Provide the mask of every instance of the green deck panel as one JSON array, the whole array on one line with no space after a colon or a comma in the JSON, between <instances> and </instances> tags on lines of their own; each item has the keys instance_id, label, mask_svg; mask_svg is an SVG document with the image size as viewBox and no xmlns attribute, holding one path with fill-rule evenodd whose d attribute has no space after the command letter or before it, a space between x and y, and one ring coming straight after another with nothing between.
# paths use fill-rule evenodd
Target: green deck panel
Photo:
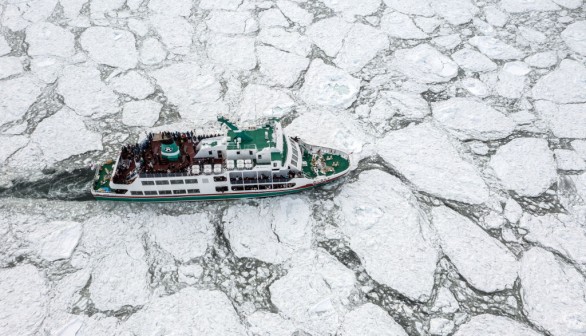
<instances>
[{"instance_id":1,"label":"green deck panel","mask_svg":"<svg viewBox=\"0 0 586 336\"><path fill-rule=\"evenodd\" d=\"M105 178L109 171L111 174L113 167L114 164L104 164L102 165L101 165L98 177L94 184L94 190L99 190L100 188L109 187L110 180Z\"/></svg>"},{"instance_id":2,"label":"green deck panel","mask_svg":"<svg viewBox=\"0 0 586 336\"><path fill-rule=\"evenodd\" d=\"M282 160L282 156L280 152L271 152L271 161L280 161Z\"/></svg>"},{"instance_id":3,"label":"green deck panel","mask_svg":"<svg viewBox=\"0 0 586 336\"><path fill-rule=\"evenodd\" d=\"M327 176L339 173L344 171L348 169L350 164L349 161L338 155L332 154L325 154L324 156L327 166L334 168L334 172L330 172L326 174ZM333 166L334 161L335 162L339 163L337 167ZM330 157L331 155L332 159L331 160L325 159Z\"/></svg>"},{"instance_id":4,"label":"green deck panel","mask_svg":"<svg viewBox=\"0 0 586 336\"><path fill-rule=\"evenodd\" d=\"M269 126L270 127L265 127L259 128L255 130L248 130L240 132L245 133L251 140L242 142L241 147L246 148L243 146L250 145L254 145L258 151L268 147L274 147L277 145L271 140L273 136L273 128ZM231 139L235 139L238 135L238 133L230 129L227 134ZM268 140L265 139L265 132L268 132ZM230 142L229 146L235 146L235 142Z\"/></svg>"}]
</instances>

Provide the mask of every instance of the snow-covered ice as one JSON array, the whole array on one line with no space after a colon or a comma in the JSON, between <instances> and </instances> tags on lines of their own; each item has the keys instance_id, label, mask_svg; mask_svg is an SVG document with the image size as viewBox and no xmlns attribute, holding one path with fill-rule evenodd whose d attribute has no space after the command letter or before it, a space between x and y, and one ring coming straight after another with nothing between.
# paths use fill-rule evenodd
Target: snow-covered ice
<instances>
[{"instance_id":1,"label":"snow-covered ice","mask_svg":"<svg viewBox=\"0 0 586 336\"><path fill-rule=\"evenodd\" d=\"M310 104L335 107L338 108L346 108L354 102L360 86L360 80L354 77L340 69L326 64L320 60L314 60L311 64L305 76L305 81L300 93L303 100Z\"/></svg>"},{"instance_id":2,"label":"snow-covered ice","mask_svg":"<svg viewBox=\"0 0 586 336\"><path fill-rule=\"evenodd\" d=\"M429 36L419 28L415 24L409 16L398 12L386 12L381 19L381 29L388 34L393 37L405 39L424 39Z\"/></svg>"},{"instance_id":3,"label":"snow-covered ice","mask_svg":"<svg viewBox=\"0 0 586 336\"><path fill-rule=\"evenodd\" d=\"M460 327L454 335L457 336L485 336L504 335L527 336L538 336L542 334L510 318L486 314L481 314L473 317L466 323Z\"/></svg>"},{"instance_id":4,"label":"snow-covered ice","mask_svg":"<svg viewBox=\"0 0 586 336\"><path fill-rule=\"evenodd\" d=\"M377 170L373 170L361 173L358 181L346 186L335 201L341 210L341 217L338 222L353 249L361 259L366 270L375 280L392 288L416 300L424 300L430 296L434 281L434 274L438 257L438 252L431 236L429 222L419 207L410 190L395 177Z\"/></svg>"},{"instance_id":5,"label":"snow-covered ice","mask_svg":"<svg viewBox=\"0 0 586 336\"><path fill-rule=\"evenodd\" d=\"M586 55L586 21L577 21L568 26L561 34L561 36L564 40L568 47L577 53L582 55Z\"/></svg>"},{"instance_id":6,"label":"snow-covered ice","mask_svg":"<svg viewBox=\"0 0 586 336\"><path fill-rule=\"evenodd\" d=\"M410 49L400 49L395 51L392 65L399 71L403 73L407 76L417 81L425 83L443 82L447 82L457 75L458 67L456 63L433 47L427 44L422 44Z\"/></svg>"},{"instance_id":7,"label":"snow-covered ice","mask_svg":"<svg viewBox=\"0 0 586 336\"><path fill-rule=\"evenodd\" d=\"M155 91L154 85L144 76L140 73L135 71L131 71L120 75L114 78L110 81L110 85L114 91L125 94L137 99L144 99Z\"/></svg>"},{"instance_id":8,"label":"snow-covered ice","mask_svg":"<svg viewBox=\"0 0 586 336\"><path fill-rule=\"evenodd\" d=\"M155 299L121 325L121 329L131 334L192 334L216 336L242 335L246 332L231 304L226 295L218 291L190 288L186 288L174 294Z\"/></svg>"},{"instance_id":9,"label":"snow-covered ice","mask_svg":"<svg viewBox=\"0 0 586 336\"><path fill-rule=\"evenodd\" d=\"M462 140L476 139L479 140L492 140L504 138L511 134L514 130L515 124L511 119L487 105L473 100L462 98L455 98L432 104L433 117L457 137Z\"/></svg>"},{"instance_id":10,"label":"snow-covered ice","mask_svg":"<svg viewBox=\"0 0 586 336\"><path fill-rule=\"evenodd\" d=\"M115 113L119 111L118 98L116 94L101 81L99 70L91 66L82 66L72 65L66 67L63 72L58 81L57 92L63 96L66 105L82 116L94 116L98 117Z\"/></svg>"},{"instance_id":11,"label":"snow-covered ice","mask_svg":"<svg viewBox=\"0 0 586 336\"><path fill-rule=\"evenodd\" d=\"M132 101L124 104L123 109L122 122L129 126L153 126L158 119L162 106L163 105L155 101L149 100L144 100L140 101Z\"/></svg>"},{"instance_id":12,"label":"snow-covered ice","mask_svg":"<svg viewBox=\"0 0 586 336\"><path fill-rule=\"evenodd\" d=\"M44 259L51 261L70 258L81 237L82 231L82 227L80 223L74 222L54 222L50 224L51 232L42 239L42 243L40 251L40 256Z\"/></svg>"},{"instance_id":13,"label":"snow-covered ice","mask_svg":"<svg viewBox=\"0 0 586 336\"><path fill-rule=\"evenodd\" d=\"M255 51L255 39L248 37L232 37L220 35L217 35L212 37L208 43L207 52L211 60L228 69L243 70L250 70L256 67L257 61Z\"/></svg>"},{"instance_id":14,"label":"snow-covered ice","mask_svg":"<svg viewBox=\"0 0 586 336\"><path fill-rule=\"evenodd\" d=\"M133 34L127 31L114 29L106 27L90 27L81 36L80 42L82 46L88 53L91 58L100 64L104 64L125 69L132 68L136 66L138 58L138 53L135 47L136 42Z\"/></svg>"},{"instance_id":15,"label":"snow-covered ice","mask_svg":"<svg viewBox=\"0 0 586 336\"><path fill-rule=\"evenodd\" d=\"M586 68L582 63L568 59L564 59L556 70L551 72L540 78L532 89L532 95L534 99L540 99L549 100L558 103L577 103L586 102L586 81L583 79L586 78Z\"/></svg>"},{"instance_id":16,"label":"snow-covered ice","mask_svg":"<svg viewBox=\"0 0 586 336\"><path fill-rule=\"evenodd\" d=\"M462 276L469 281L472 286L485 292L491 292L513 287L518 271L518 263L515 255L497 240L493 238L477 225L467 218L446 207L437 207L432 210L433 224L439 237L441 248L454 264Z\"/></svg>"},{"instance_id":17,"label":"snow-covered ice","mask_svg":"<svg viewBox=\"0 0 586 336\"><path fill-rule=\"evenodd\" d=\"M535 247L524 253L521 263L520 273L521 285L521 295L524 311L530 321L557 336L575 336L584 334L586 330L586 301L585 297L586 279L575 268L562 262L551 253L539 247Z\"/></svg>"},{"instance_id":18,"label":"snow-covered ice","mask_svg":"<svg viewBox=\"0 0 586 336\"><path fill-rule=\"evenodd\" d=\"M452 56L453 60L461 67L466 70L474 72L484 72L496 70L497 65L486 56L483 54L472 49L465 48L455 52Z\"/></svg>"},{"instance_id":19,"label":"snow-covered ice","mask_svg":"<svg viewBox=\"0 0 586 336\"><path fill-rule=\"evenodd\" d=\"M0 100L3 102L0 105L0 125L17 120L24 116L29 107L33 104L45 86L32 76L25 75L23 76L11 79L0 81Z\"/></svg>"},{"instance_id":20,"label":"snow-covered ice","mask_svg":"<svg viewBox=\"0 0 586 336\"><path fill-rule=\"evenodd\" d=\"M547 141L543 139L529 138L517 138L500 147L490 161L490 165L499 179L505 189L515 191L517 194L525 196L538 196L547 190L555 181L557 177L553 152L549 149Z\"/></svg>"},{"instance_id":21,"label":"snow-covered ice","mask_svg":"<svg viewBox=\"0 0 586 336\"><path fill-rule=\"evenodd\" d=\"M361 335L366 336L406 336L407 334L401 326L396 322L381 308L371 303L368 303L346 314L342 324L337 334L343 336Z\"/></svg>"},{"instance_id":22,"label":"snow-covered ice","mask_svg":"<svg viewBox=\"0 0 586 336\"><path fill-rule=\"evenodd\" d=\"M524 53L520 50L498 39L488 36L476 36L467 41L472 45L476 47L484 54L490 58L494 60L510 60L519 59L523 57Z\"/></svg>"},{"instance_id":23,"label":"snow-covered ice","mask_svg":"<svg viewBox=\"0 0 586 336\"><path fill-rule=\"evenodd\" d=\"M461 158L458 152L452 145L449 138L445 133L428 123L416 125L397 131L391 132L377 144L378 151L383 158L400 173L415 185L417 189L440 197L472 204L484 203L488 198L488 189L475 167Z\"/></svg>"},{"instance_id":24,"label":"snow-covered ice","mask_svg":"<svg viewBox=\"0 0 586 336\"><path fill-rule=\"evenodd\" d=\"M544 120L554 135L560 138L586 138L586 115L586 103L582 104L556 104L549 101L541 100L535 102L535 108L542 120Z\"/></svg>"},{"instance_id":25,"label":"snow-covered ice","mask_svg":"<svg viewBox=\"0 0 586 336\"><path fill-rule=\"evenodd\" d=\"M63 57L65 58L70 57L75 54L74 43L74 35L69 31L53 24L49 23L38 23L28 27L26 30L26 41L29 45L28 54L33 56L48 55Z\"/></svg>"},{"instance_id":26,"label":"snow-covered ice","mask_svg":"<svg viewBox=\"0 0 586 336\"><path fill-rule=\"evenodd\" d=\"M298 55L282 51L272 47L266 46L258 46L256 50L260 67L260 71L278 84L287 87L292 86L298 79L302 71L306 70L309 65L309 59Z\"/></svg>"}]
</instances>

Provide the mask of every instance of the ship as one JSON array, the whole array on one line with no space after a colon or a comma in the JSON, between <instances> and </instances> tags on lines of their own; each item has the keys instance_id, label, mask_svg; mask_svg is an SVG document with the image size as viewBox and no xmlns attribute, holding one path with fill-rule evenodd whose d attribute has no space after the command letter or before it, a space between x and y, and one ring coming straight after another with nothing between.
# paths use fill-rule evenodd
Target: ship
<instances>
[{"instance_id":1,"label":"ship","mask_svg":"<svg viewBox=\"0 0 586 336\"><path fill-rule=\"evenodd\" d=\"M222 131L205 133L197 131L148 133L140 143L123 146L117 158L108 160L97 166L91 189L92 195L98 200L150 202L197 201L271 197L295 193L322 186L343 178L350 171L350 158L348 154L340 150L309 144L297 137L290 137L285 134L279 120L272 119L253 127L240 128L225 117L218 117Z\"/></svg>"}]
</instances>

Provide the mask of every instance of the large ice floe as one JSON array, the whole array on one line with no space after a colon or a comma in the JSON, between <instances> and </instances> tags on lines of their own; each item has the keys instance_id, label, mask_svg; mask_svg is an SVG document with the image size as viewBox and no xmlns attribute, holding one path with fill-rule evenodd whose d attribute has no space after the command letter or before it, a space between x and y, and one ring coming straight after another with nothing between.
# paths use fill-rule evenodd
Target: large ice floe
<instances>
[{"instance_id":1,"label":"large ice floe","mask_svg":"<svg viewBox=\"0 0 586 336\"><path fill-rule=\"evenodd\" d=\"M448 135L430 123L426 123L415 126L411 126L401 130L391 132L377 143L378 151L382 158L407 179L414 184L417 189L443 198L474 204L484 203L488 198L488 189L475 167L470 163L462 159L457 150L453 146Z\"/></svg>"},{"instance_id":2,"label":"large ice floe","mask_svg":"<svg viewBox=\"0 0 586 336\"><path fill-rule=\"evenodd\" d=\"M334 202L341 208L339 223L352 248L360 257L367 272L378 282L386 285L416 300L424 300L430 296L434 281L434 274L438 257L438 252L431 235L430 224L411 192L400 180L382 171L373 170L362 173L357 181L344 187Z\"/></svg>"},{"instance_id":3,"label":"large ice floe","mask_svg":"<svg viewBox=\"0 0 586 336\"><path fill-rule=\"evenodd\" d=\"M267 335L526 336L576 336L586 334L586 21L584 0L273 0L5 0L0 7L0 335ZM269 118L280 118L286 133L308 143L343 150L351 156L351 171L342 181L286 197L225 202L142 204L94 202L88 192L95 164L114 157L121 146L138 142L149 132L218 129L217 116L225 116L242 127L261 124Z\"/></svg>"},{"instance_id":4,"label":"large ice floe","mask_svg":"<svg viewBox=\"0 0 586 336\"><path fill-rule=\"evenodd\" d=\"M556 180L556 168L553 153L549 148L546 139L524 138L517 138L500 147L490 161L490 165L501 182L504 188L515 192L520 195L527 196L538 196L547 190Z\"/></svg>"},{"instance_id":5,"label":"large ice floe","mask_svg":"<svg viewBox=\"0 0 586 336\"><path fill-rule=\"evenodd\" d=\"M469 281L471 285L480 290L488 292L512 288L517 277L518 269L518 263L515 255L497 240L493 238L477 225L467 218L446 207L437 207L432 210L433 225L438 235L443 252L448 256L463 277Z\"/></svg>"}]
</instances>

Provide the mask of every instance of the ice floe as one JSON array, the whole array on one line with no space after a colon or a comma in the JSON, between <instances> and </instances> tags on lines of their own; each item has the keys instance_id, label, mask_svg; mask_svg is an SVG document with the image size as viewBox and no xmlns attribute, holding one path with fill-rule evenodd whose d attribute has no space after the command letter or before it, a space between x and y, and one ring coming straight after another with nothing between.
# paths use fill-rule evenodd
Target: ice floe
<instances>
[{"instance_id":1,"label":"ice floe","mask_svg":"<svg viewBox=\"0 0 586 336\"><path fill-rule=\"evenodd\" d=\"M349 20L353 22L355 16L366 16L375 12L380 8L381 2L380 0L368 0L357 2L353 0L323 0L324 4L328 7L332 9L337 12L341 12L344 17Z\"/></svg>"},{"instance_id":2,"label":"ice floe","mask_svg":"<svg viewBox=\"0 0 586 336\"><path fill-rule=\"evenodd\" d=\"M80 223L76 222L67 222L59 221L50 223L49 227L52 231L42 238L40 250L40 255L44 260L53 261L61 259L66 259L70 258L81 237L82 231L82 227Z\"/></svg>"},{"instance_id":3,"label":"ice floe","mask_svg":"<svg viewBox=\"0 0 586 336\"><path fill-rule=\"evenodd\" d=\"M283 0L276 1L277 5L284 15L292 21L297 23L302 26L307 26L311 24L314 18L314 15L302 8L293 1Z\"/></svg>"},{"instance_id":4,"label":"ice floe","mask_svg":"<svg viewBox=\"0 0 586 336\"><path fill-rule=\"evenodd\" d=\"M561 34L561 36L568 47L577 53L586 56L586 21L578 21L569 25Z\"/></svg>"},{"instance_id":5,"label":"ice floe","mask_svg":"<svg viewBox=\"0 0 586 336\"><path fill-rule=\"evenodd\" d=\"M212 11L207 18L206 23L208 29L215 32L227 34L242 34L254 31L256 27L256 23L249 11L240 11L236 12L228 11Z\"/></svg>"},{"instance_id":6,"label":"ice floe","mask_svg":"<svg viewBox=\"0 0 586 336\"><path fill-rule=\"evenodd\" d=\"M26 41L29 45L27 52L30 56L49 55L67 58L75 54L74 41L74 35L69 31L53 24L44 22L29 26L26 30Z\"/></svg>"},{"instance_id":7,"label":"ice floe","mask_svg":"<svg viewBox=\"0 0 586 336\"><path fill-rule=\"evenodd\" d=\"M572 150L564 149L555 149L554 154L558 170L586 170L586 162L581 158L579 154Z\"/></svg>"},{"instance_id":8,"label":"ice floe","mask_svg":"<svg viewBox=\"0 0 586 336\"><path fill-rule=\"evenodd\" d=\"M422 44L410 49L400 49L395 51L392 63L393 67L407 76L417 81L424 83L446 82L455 77L458 72L458 66L449 58L428 44Z\"/></svg>"},{"instance_id":9,"label":"ice floe","mask_svg":"<svg viewBox=\"0 0 586 336\"><path fill-rule=\"evenodd\" d=\"M136 42L133 34L124 30L114 29L107 27L91 27L83 32L80 39L81 45L88 53L90 57L98 63L126 69L132 68L136 66L138 58L138 53L135 47Z\"/></svg>"},{"instance_id":10,"label":"ice floe","mask_svg":"<svg viewBox=\"0 0 586 336\"><path fill-rule=\"evenodd\" d=\"M583 79L586 78L586 67L579 62L565 58L560 64L558 68L539 79L532 89L532 95L534 99L540 99L549 100L558 103L577 103L586 102L586 81Z\"/></svg>"},{"instance_id":11,"label":"ice floe","mask_svg":"<svg viewBox=\"0 0 586 336\"><path fill-rule=\"evenodd\" d=\"M432 104L433 117L437 120L452 133L461 140L475 139L480 140L494 140L504 138L511 134L515 127L515 123L509 118L486 104L465 98L453 98L448 100Z\"/></svg>"},{"instance_id":12,"label":"ice floe","mask_svg":"<svg viewBox=\"0 0 586 336\"><path fill-rule=\"evenodd\" d=\"M311 104L341 108L347 108L355 101L360 85L360 80L337 68L326 64L322 60L318 59L312 62L305 76L304 84L300 92L300 96L306 103Z\"/></svg>"},{"instance_id":13,"label":"ice floe","mask_svg":"<svg viewBox=\"0 0 586 336\"><path fill-rule=\"evenodd\" d=\"M186 288L174 294L155 299L138 312L132 315L127 321L122 324L121 328L131 334L188 334L192 333L202 335L219 336L242 335L246 334L246 330L240 322L239 318L226 295L218 291L190 288Z\"/></svg>"},{"instance_id":14,"label":"ice floe","mask_svg":"<svg viewBox=\"0 0 586 336\"><path fill-rule=\"evenodd\" d=\"M453 336L483 336L504 335L527 336L538 336L542 334L514 320L507 317L498 316L487 314L482 314L473 317L466 323L459 327L458 331Z\"/></svg>"},{"instance_id":15,"label":"ice floe","mask_svg":"<svg viewBox=\"0 0 586 336\"><path fill-rule=\"evenodd\" d=\"M0 269L0 334L7 335L32 335L38 332L38 330L45 317L48 301L47 293L48 287L42 273L34 266L26 264L4 269Z\"/></svg>"},{"instance_id":16,"label":"ice floe","mask_svg":"<svg viewBox=\"0 0 586 336\"><path fill-rule=\"evenodd\" d=\"M403 14L399 12L394 12L388 11L384 13L381 19L381 30L390 35L388 36L404 39L424 39L428 37L428 35L415 25L411 18L407 15Z\"/></svg>"},{"instance_id":17,"label":"ice floe","mask_svg":"<svg viewBox=\"0 0 586 336\"><path fill-rule=\"evenodd\" d=\"M175 216L157 216L151 219L149 223L149 235L154 242L164 250L170 253L176 259L182 262L186 262L190 260L201 256L205 253L207 248L212 244L215 234L213 226L208 215L204 213L198 213L200 214Z\"/></svg>"},{"instance_id":18,"label":"ice floe","mask_svg":"<svg viewBox=\"0 0 586 336\"><path fill-rule=\"evenodd\" d=\"M476 51L468 48L464 48L452 54L452 59L461 67L466 70L474 72L482 72L493 71L497 69L497 65L487 57L483 54Z\"/></svg>"},{"instance_id":19,"label":"ice floe","mask_svg":"<svg viewBox=\"0 0 586 336\"><path fill-rule=\"evenodd\" d=\"M471 21L474 16L479 12L478 8L475 6L471 0L435 0L430 2L432 8L438 15L442 17L452 25L460 25Z\"/></svg>"},{"instance_id":20,"label":"ice floe","mask_svg":"<svg viewBox=\"0 0 586 336\"><path fill-rule=\"evenodd\" d=\"M251 121L260 118L267 118L274 117L279 118L292 111L296 104L286 92L263 85L250 84L244 89L240 103L240 114L239 116L241 120Z\"/></svg>"},{"instance_id":21,"label":"ice floe","mask_svg":"<svg viewBox=\"0 0 586 336\"><path fill-rule=\"evenodd\" d=\"M255 42L254 38L248 37L232 37L220 35L215 35L207 45L207 54L213 61L229 69L242 70L250 70L256 67L257 61L255 51Z\"/></svg>"},{"instance_id":22,"label":"ice floe","mask_svg":"<svg viewBox=\"0 0 586 336\"><path fill-rule=\"evenodd\" d=\"M474 287L485 292L491 292L513 287L518 273L518 262L513 253L497 240L493 238L469 219L446 207L437 207L432 209L433 225L439 237L441 248L454 264L462 276Z\"/></svg>"},{"instance_id":23,"label":"ice floe","mask_svg":"<svg viewBox=\"0 0 586 336\"><path fill-rule=\"evenodd\" d=\"M505 189L513 191L520 195L533 197L538 196L547 190L557 180L556 168L553 154L548 147L547 141L543 139L531 138L517 138L500 147L495 154L491 158L490 165L499 179Z\"/></svg>"},{"instance_id":24,"label":"ice floe","mask_svg":"<svg viewBox=\"0 0 586 336\"><path fill-rule=\"evenodd\" d=\"M271 295L271 300L283 315L291 319L304 330L313 334L334 334L338 327L347 309L344 304L354 289L355 285L354 272L348 269L322 250L308 251L301 253L288 271L286 275L274 282L269 288Z\"/></svg>"},{"instance_id":25,"label":"ice floe","mask_svg":"<svg viewBox=\"0 0 586 336\"><path fill-rule=\"evenodd\" d=\"M129 126L153 126L159 118L159 114L162 108L162 104L158 102L150 100L143 100L141 101L132 101L124 104L122 118L123 123Z\"/></svg>"},{"instance_id":26,"label":"ice floe","mask_svg":"<svg viewBox=\"0 0 586 336\"><path fill-rule=\"evenodd\" d=\"M463 160L451 143L449 138L445 133L428 123L424 123L416 126L411 126L397 131L391 132L384 138L377 143L378 151L382 158L414 184L417 189L443 198L474 204L484 203L488 198L488 188L473 165Z\"/></svg>"},{"instance_id":27,"label":"ice floe","mask_svg":"<svg viewBox=\"0 0 586 336\"><path fill-rule=\"evenodd\" d=\"M63 96L66 105L82 116L88 116L99 117L115 113L119 111L118 96L100 80L100 73L97 69L90 66L81 66L73 65L65 67L58 81L57 91Z\"/></svg>"},{"instance_id":28,"label":"ice floe","mask_svg":"<svg viewBox=\"0 0 586 336\"><path fill-rule=\"evenodd\" d=\"M524 61L529 65L533 67L540 68L548 68L557 64L558 60L557 53L554 51L547 51L545 52L537 53L533 55L527 57Z\"/></svg>"},{"instance_id":29,"label":"ice floe","mask_svg":"<svg viewBox=\"0 0 586 336\"><path fill-rule=\"evenodd\" d=\"M292 321L284 318L278 314L261 311L257 311L246 318L251 327L247 329L255 335L264 336L289 336L295 333L298 329Z\"/></svg>"},{"instance_id":30,"label":"ice floe","mask_svg":"<svg viewBox=\"0 0 586 336\"><path fill-rule=\"evenodd\" d=\"M547 124L555 136L562 138L585 138L586 136L584 131L586 128L586 104L564 104L558 105L548 101L536 101L535 107L540 116Z\"/></svg>"},{"instance_id":31,"label":"ice floe","mask_svg":"<svg viewBox=\"0 0 586 336\"><path fill-rule=\"evenodd\" d=\"M388 39L384 33L368 25L362 24L354 24L345 37L343 45L333 62L339 67L346 70L351 73L359 71L379 52L387 48L389 43Z\"/></svg>"},{"instance_id":32,"label":"ice floe","mask_svg":"<svg viewBox=\"0 0 586 336\"><path fill-rule=\"evenodd\" d=\"M217 100L221 94L221 85L213 75L199 68L198 64L190 63L177 63L172 65L152 71L150 75L155 78L158 85L162 88L170 102L180 107L185 106L189 106L194 103L213 102Z\"/></svg>"},{"instance_id":33,"label":"ice floe","mask_svg":"<svg viewBox=\"0 0 586 336\"><path fill-rule=\"evenodd\" d=\"M125 94L137 99L144 99L155 91L154 85L144 76L138 72L134 71L130 71L130 72L120 75L110 80L110 86L116 91L120 93Z\"/></svg>"},{"instance_id":34,"label":"ice floe","mask_svg":"<svg viewBox=\"0 0 586 336\"><path fill-rule=\"evenodd\" d=\"M391 111L388 111L389 114L396 114L401 115L409 119L421 119L430 114L431 111L428 102L419 94L407 92L395 91L382 91L380 94L389 104Z\"/></svg>"},{"instance_id":35,"label":"ice floe","mask_svg":"<svg viewBox=\"0 0 586 336\"><path fill-rule=\"evenodd\" d=\"M82 118L70 109L65 107L53 115L45 119L37 126L30 139L29 147L38 148L42 152L42 156L37 159L43 159L48 165L68 158L72 156L77 155L96 150L102 150L102 135L87 129Z\"/></svg>"},{"instance_id":36,"label":"ice floe","mask_svg":"<svg viewBox=\"0 0 586 336\"><path fill-rule=\"evenodd\" d=\"M338 332L337 335L344 336L362 335L363 336L407 336L407 334L403 328L396 322L381 308L371 303L367 303L357 308L346 314Z\"/></svg>"},{"instance_id":37,"label":"ice floe","mask_svg":"<svg viewBox=\"0 0 586 336\"><path fill-rule=\"evenodd\" d=\"M290 87L297 81L302 71L307 69L309 65L309 59L298 55L286 52L267 46L258 46L256 49L260 66L260 71L268 77L275 81L276 83L285 87Z\"/></svg>"},{"instance_id":38,"label":"ice floe","mask_svg":"<svg viewBox=\"0 0 586 336\"><path fill-rule=\"evenodd\" d=\"M152 65L157 64L163 61L167 56L167 52L164 47L158 39L152 38L148 38L143 41L139 53L139 57L142 64L148 65Z\"/></svg>"},{"instance_id":39,"label":"ice floe","mask_svg":"<svg viewBox=\"0 0 586 336\"><path fill-rule=\"evenodd\" d=\"M22 73L24 70L21 61L19 57L12 57L9 56L5 57L0 57L0 79L8 78L8 77Z\"/></svg>"},{"instance_id":40,"label":"ice floe","mask_svg":"<svg viewBox=\"0 0 586 336\"><path fill-rule=\"evenodd\" d=\"M265 44L273 46L278 49L297 54L301 56L308 56L311 50L311 43L309 38L294 31L292 32L287 31L280 27L274 27L261 30L257 37L259 41Z\"/></svg>"},{"instance_id":41,"label":"ice floe","mask_svg":"<svg viewBox=\"0 0 586 336\"><path fill-rule=\"evenodd\" d=\"M44 87L44 85L33 77L34 76L27 75L16 78L0 81L0 101L3 101L0 105L0 125L17 120L24 116L27 111L41 93Z\"/></svg>"},{"instance_id":42,"label":"ice floe","mask_svg":"<svg viewBox=\"0 0 586 336\"><path fill-rule=\"evenodd\" d=\"M0 35L0 56L3 56L10 53L12 50L10 46L6 40L4 36Z\"/></svg>"},{"instance_id":43,"label":"ice floe","mask_svg":"<svg viewBox=\"0 0 586 336\"><path fill-rule=\"evenodd\" d=\"M551 252L535 247L524 253L521 263L520 277L521 281L521 295L524 311L530 321L548 331L554 336L574 336L583 335L586 331L586 280L577 270L559 260Z\"/></svg>"},{"instance_id":44,"label":"ice floe","mask_svg":"<svg viewBox=\"0 0 586 336\"><path fill-rule=\"evenodd\" d=\"M551 11L560 9L560 7L550 0L535 0L531 1L517 0L501 0L500 4L503 9L511 13L520 13L534 11Z\"/></svg>"},{"instance_id":45,"label":"ice floe","mask_svg":"<svg viewBox=\"0 0 586 336\"><path fill-rule=\"evenodd\" d=\"M361 259L364 267L373 279L394 289L416 300L426 300L430 296L434 281L434 274L438 257L438 253L430 233L429 223L410 190L396 178L379 170L372 170L361 173L358 181L344 187L341 193L334 200L341 210L341 217L338 222L351 246Z\"/></svg>"},{"instance_id":46,"label":"ice floe","mask_svg":"<svg viewBox=\"0 0 586 336\"><path fill-rule=\"evenodd\" d=\"M434 15L435 11L431 8L429 0L420 0L408 1L408 2L400 0L384 0L385 4L390 7L398 11L406 14L424 16L429 17Z\"/></svg>"},{"instance_id":47,"label":"ice floe","mask_svg":"<svg viewBox=\"0 0 586 336\"><path fill-rule=\"evenodd\" d=\"M438 311L443 313L448 314L456 312L459 308L458 302L450 290L444 287L442 287L438 290L436 298L433 303L432 311L436 312Z\"/></svg>"},{"instance_id":48,"label":"ice floe","mask_svg":"<svg viewBox=\"0 0 586 336\"><path fill-rule=\"evenodd\" d=\"M150 21L153 27L160 36L161 38L161 42L166 46L167 50L177 54L189 54L189 47L192 43L192 38L194 31L193 26L185 18L181 17L166 15L155 15L150 17Z\"/></svg>"},{"instance_id":49,"label":"ice floe","mask_svg":"<svg viewBox=\"0 0 586 336\"><path fill-rule=\"evenodd\" d=\"M138 238L109 249L101 256L92 272L92 279L89 289L91 299L97 309L104 310L118 310L127 305L134 306L141 306L147 303L150 295L150 291L148 287L148 271L149 267L146 262L144 249Z\"/></svg>"},{"instance_id":50,"label":"ice floe","mask_svg":"<svg viewBox=\"0 0 586 336\"><path fill-rule=\"evenodd\" d=\"M494 60L511 60L523 58L524 54L522 51L500 40L493 37L487 36L476 36L467 41L472 45L476 47L484 54L490 58Z\"/></svg>"},{"instance_id":51,"label":"ice floe","mask_svg":"<svg viewBox=\"0 0 586 336\"><path fill-rule=\"evenodd\" d=\"M586 243L586 230L580 222L580 220L569 215L563 214L547 214L543 216L535 216L528 214L524 214L519 223L520 227L528 231L527 235L523 236L525 240L538 243L542 246L556 251L578 264L582 270L586 270L586 252L583 247Z\"/></svg>"},{"instance_id":52,"label":"ice floe","mask_svg":"<svg viewBox=\"0 0 586 336\"><path fill-rule=\"evenodd\" d=\"M326 55L333 57L339 52L343 45L345 37L351 29L352 25L341 19L336 17L331 17L316 22L306 29L306 34L319 48L323 50Z\"/></svg>"},{"instance_id":53,"label":"ice floe","mask_svg":"<svg viewBox=\"0 0 586 336\"><path fill-rule=\"evenodd\" d=\"M245 205L229 208L223 218L224 231L231 244L231 248L238 257L249 257L272 263L281 263L290 257L293 251L309 247L311 243L310 214L310 209L302 199L296 198L286 198L278 202L271 204L263 202L257 206Z\"/></svg>"},{"instance_id":54,"label":"ice floe","mask_svg":"<svg viewBox=\"0 0 586 336\"><path fill-rule=\"evenodd\" d=\"M271 9L264 11L259 14L259 25L263 28L271 27L276 26L288 27L289 23L285 17L279 9L275 8L271 8Z\"/></svg>"},{"instance_id":55,"label":"ice floe","mask_svg":"<svg viewBox=\"0 0 586 336\"><path fill-rule=\"evenodd\" d=\"M199 4L200 8L208 10L212 9L235 10L236 10L243 0L202 0Z\"/></svg>"}]
</instances>

